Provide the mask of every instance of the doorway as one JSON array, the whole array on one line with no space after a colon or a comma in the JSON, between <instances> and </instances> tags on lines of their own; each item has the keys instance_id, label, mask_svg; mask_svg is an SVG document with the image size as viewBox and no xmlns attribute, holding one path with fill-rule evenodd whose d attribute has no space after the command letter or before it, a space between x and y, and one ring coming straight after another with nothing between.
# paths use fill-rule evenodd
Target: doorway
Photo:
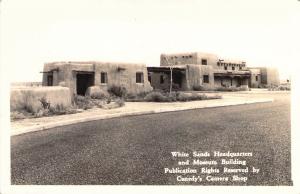
<instances>
[{"instance_id":1,"label":"doorway","mask_svg":"<svg viewBox=\"0 0 300 194\"><path fill-rule=\"evenodd\" d=\"M94 85L94 72L77 72L76 79L76 85L77 91L77 95L82 95L84 96L86 92L87 88Z\"/></svg>"},{"instance_id":2,"label":"doorway","mask_svg":"<svg viewBox=\"0 0 300 194\"><path fill-rule=\"evenodd\" d=\"M176 91L177 88L177 90L182 88L182 76L183 78L182 72L178 71L173 71L173 81L174 85L173 86Z\"/></svg>"}]
</instances>

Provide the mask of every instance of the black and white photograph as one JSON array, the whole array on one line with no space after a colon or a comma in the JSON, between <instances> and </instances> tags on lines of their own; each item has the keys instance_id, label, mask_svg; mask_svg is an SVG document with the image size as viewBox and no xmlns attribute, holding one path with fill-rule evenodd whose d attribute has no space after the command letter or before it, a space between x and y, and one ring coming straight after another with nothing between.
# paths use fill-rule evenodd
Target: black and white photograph
<instances>
[{"instance_id":1,"label":"black and white photograph","mask_svg":"<svg viewBox=\"0 0 300 194\"><path fill-rule=\"evenodd\" d=\"M197 192L246 193L300 193L298 172L299 168L299 137L299 94L299 67L300 1L294 0L160 0L72 0L1 0L1 64L0 68L1 100L1 193L61 193L71 191L75 193L122 193L126 192L147 193L193 193Z\"/></svg>"}]
</instances>

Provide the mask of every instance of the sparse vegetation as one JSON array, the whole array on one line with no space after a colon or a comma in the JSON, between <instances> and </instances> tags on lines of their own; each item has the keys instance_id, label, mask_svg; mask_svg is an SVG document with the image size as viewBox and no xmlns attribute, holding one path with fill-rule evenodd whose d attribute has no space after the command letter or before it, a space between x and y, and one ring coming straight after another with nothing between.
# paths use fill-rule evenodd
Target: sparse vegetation
<instances>
[{"instance_id":1,"label":"sparse vegetation","mask_svg":"<svg viewBox=\"0 0 300 194\"><path fill-rule=\"evenodd\" d=\"M203 86L199 85L194 85L193 88L194 91L204 91L205 89Z\"/></svg>"},{"instance_id":2,"label":"sparse vegetation","mask_svg":"<svg viewBox=\"0 0 300 194\"><path fill-rule=\"evenodd\" d=\"M219 87L215 89L215 91L219 91L230 92L242 91L246 91L250 90L246 87Z\"/></svg>"},{"instance_id":3,"label":"sparse vegetation","mask_svg":"<svg viewBox=\"0 0 300 194\"><path fill-rule=\"evenodd\" d=\"M19 103L21 103L18 109L12 111L11 114L11 118L12 120L16 120L35 117L33 118L56 115L67 114L72 114L78 112L72 107L67 107L62 104L57 104L53 106L50 103L44 95L41 99L34 98L34 96L29 92L25 91L23 95L24 96L24 100Z\"/></svg>"},{"instance_id":4,"label":"sparse vegetation","mask_svg":"<svg viewBox=\"0 0 300 194\"><path fill-rule=\"evenodd\" d=\"M242 91L246 91L250 90L249 88L244 86L238 87L229 86L225 86L214 88L205 87L200 85L195 85L194 87L193 85L193 90L196 91L218 91L231 92Z\"/></svg>"},{"instance_id":5,"label":"sparse vegetation","mask_svg":"<svg viewBox=\"0 0 300 194\"><path fill-rule=\"evenodd\" d=\"M110 97L108 93L107 92L99 91L100 92L96 92L91 95L91 98L94 99L106 99Z\"/></svg>"},{"instance_id":6,"label":"sparse vegetation","mask_svg":"<svg viewBox=\"0 0 300 194\"><path fill-rule=\"evenodd\" d=\"M47 101L46 97L43 96L41 99L38 100L41 102L43 108L45 109L49 109L50 107L50 102Z\"/></svg>"},{"instance_id":7,"label":"sparse vegetation","mask_svg":"<svg viewBox=\"0 0 300 194\"><path fill-rule=\"evenodd\" d=\"M268 88L268 86L264 84L260 84L256 87L261 88Z\"/></svg>"},{"instance_id":8,"label":"sparse vegetation","mask_svg":"<svg viewBox=\"0 0 300 194\"><path fill-rule=\"evenodd\" d=\"M145 96L144 100L150 102L172 102L179 101L183 102L188 101L205 100L214 99L218 99L222 98L220 95L208 96L206 94L192 93L176 92L170 93L172 94L157 92L152 92Z\"/></svg>"},{"instance_id":9,"label":"sparse vegetation","mask_svg":"<svg viewBox=\"0 0 300 194\"><path fill-rule=\"evenodd\" d=\"M12 120L16 120L25 119L27 117L26 114L25 114L22 112L16 111L12 111L10 114L10 116Z\"/></svg>"},{"instance_id":10,"label":"sparse vegetation","mask_svg":"<svg viewBox=\"0 0 300 194\"><path fill-rule=\"evenodd\" d=\"M107 91L102 89L98 86L91 86L93 87L89 87L86 92L85 95L85 96L89 96L90 97L93 99L106 99L110 98L110 95Z\"/></svg>"},{"instance_id":11,"label":"sparse vegetation","mask_svg":"<svg viewBox=\"0 0 300 194\"><path fill-rule=\"evenodd\" d=\"M214 91L214 89L212 88L206 87L199 85L194 85L193 88L194 91Z\"/></svg>"},{"instance_id":12,"label":"sparse vegetation","mask_svg":"<svg viewBox=\"0 0 300 194\"><path fill-rule=\"evenodd\" d=\"M88 96L75 96L74 99L74 105L76 108L85 110L90 109L95 107L99 108L108 109L117 108L125 105L125 102L123 98L113 98L109 97L105 99L100 99L92 98Z\"/></svg>"},{"instance_id":13,"label":"sparse vegetation","mask_svg":"<svg viewBox=\"0 0 300 194\"><path fill-rule=\"evenodd\" d=\"M86 96L75 95L73 98L73 103L71 107L67 107L62 104L53 104L44 96L38 99L33 96L32 93L28 92L24 94L24 100L22 100L21 109L19 110L13 110L11 113L11 119L14 120L35 117L51 116L54 115L71 114L80 111L79 109L85 110L90 109L96 107L105 109L109 109L121 107L125 105L125 101L134 101L139 102L143 101L152 102L181 102L199 100L218 99L222 96L207 96L206 94L196 93L198 92L187 93L175 91L170 93L162 91L153 91L148 93L144 92L138 93L137 94L131 93L127 93L127 90L123 87L115 86L109 87L109 93L105 91L99 90L95 90L95 89Z\"/></svg>"},{"instance_id":14,"label":"sparse vegetation","mask_svg":"<svg viewBox=\"0 0 300 194\"><path fill-rule=\"evenodd\" d=\"M74 105L76 108L86 110L92 108L94 105L91 100L91 97L87 96L85 96L75 95L74 98Z\"/></svg>"},{"instance_id":15,"label":"sparse vegetation","mask_svg":"<svg viewBox=\"0 0 300 194\"><path fill-rule=\"evenodd\" d=\"M126 87L113 85L109 87L108 90L109 93L117 97L125 97L127 93L127 89L125 88Z\"/></svg>"},{"instance_id":16,"label":"sparse vegetation","mask_svg":"<svg viewBox=\"0 0 300 194\"><path fill-rule=\"evenodd\" d=\"M290 85L286 84L281 84L283 85L275 86L277 85L272 85L268 87L268 90L271 91L290 91L291 89Z\"/></svg>"},{"instance_id":17,"label":"sparse vegetation","mask_svg":"<svg viewBox=\"0 0 300 194\"><path fill-rule=\"evenodd\" d=\"M149 92L141 92L136 94L132 93L127 93L125 98L127 102L128 101L135 102L141 101L145 101L143 100L145 97Z\"/></svg>"},{"instance_id":18,"label":"sparse vegetation","mask_svg":"<svg viewBox=\"0 0 300 194\"><path fill-rule=\"evenodd\" d=\"M150 92L150 93L146 95L144 99L145 101L158 102L166 102L166 98L167 100L166 96L165 96L160 92Z\"/></svg>"}]
</instances>

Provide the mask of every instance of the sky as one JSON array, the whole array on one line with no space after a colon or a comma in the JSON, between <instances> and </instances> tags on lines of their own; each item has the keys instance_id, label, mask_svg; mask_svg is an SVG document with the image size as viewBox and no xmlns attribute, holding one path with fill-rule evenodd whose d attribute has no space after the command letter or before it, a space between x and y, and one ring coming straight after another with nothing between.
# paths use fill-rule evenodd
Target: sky
<instances>
[{"instance_id":1,"label":"sky","mask_svg":"<svg viewBox=\"0 0 300 194\"><path fill-rule=\"evenodd\" d=\"M248 66L260 66L275 67L279 69L281 79L289 78L296 65L297 55L300 50L299 36L300 32L298 25L300 17L299 9L300 1L296 0L163 0L49 0L2 0L1 5L1 70L9 73L10 82L41 81L42 77L41 73L44 62L61 61L83 61L87 60L144 63L148 66L159 66L160 53L199 52L214 53L223 58L245 60Z\"/></svg>"}]
</instances>

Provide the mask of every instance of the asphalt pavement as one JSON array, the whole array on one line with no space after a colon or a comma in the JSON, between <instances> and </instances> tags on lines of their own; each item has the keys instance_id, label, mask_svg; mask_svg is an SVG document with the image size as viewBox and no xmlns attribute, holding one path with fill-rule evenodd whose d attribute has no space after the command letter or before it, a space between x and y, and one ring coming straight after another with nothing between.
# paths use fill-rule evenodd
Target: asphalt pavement
<instances>
[{"instance_id":1,"label":"asphalt pavement","mask_svg":"<svg viewBox=\"0 0 300 194\"><path fill-rule=\"evenodd\" d=\"M275 93L273 94L254 94L263 97L270 97L275 98L273 102L183 111L116 118L75 124L11 137L11 180L13 184L29 185L33 184L44 185L81 185L85 184L102 185L161 185L184 184L209 185L292 185L291 177L290 98L290 93ZM202 173L203 182L186 182L177 180L179 174L165 173L165 168L177 168L179 159L170 154L175 151L190 153L194 151L214 153L214 151L240 153L252 153L252 157L240 158L241 160L245 159L249 168L259 168L260 172L256 174L252 173L243 174L249 179L245 182L241 181L205 181L206 176L224 177L233 175L222 173ZM223 165L219 164L212 167L222 169ZM214 157L207 157L206 160L214 160ZM238 165L241 169L246 166Z\"/></svg>"}]
</instances>

